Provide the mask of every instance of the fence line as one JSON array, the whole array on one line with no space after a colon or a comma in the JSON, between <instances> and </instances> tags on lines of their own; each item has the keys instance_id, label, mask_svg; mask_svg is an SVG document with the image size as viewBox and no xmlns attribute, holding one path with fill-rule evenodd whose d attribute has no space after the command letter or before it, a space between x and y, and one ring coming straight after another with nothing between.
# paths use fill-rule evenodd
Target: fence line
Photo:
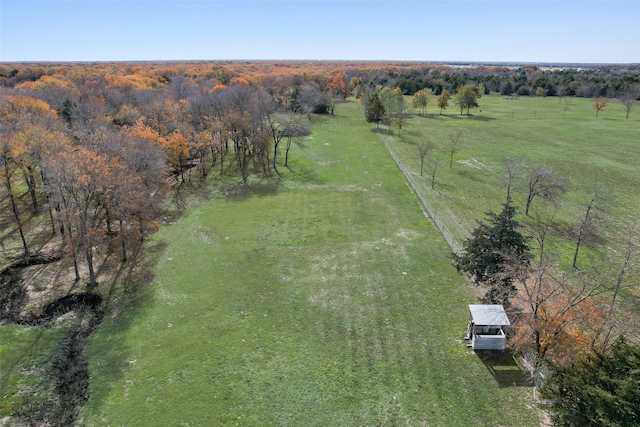
<instances>
[{"instance_id":1,"label":"fence line","mask_svg":"<svg viewBox=\"0 0 640 427\"><path fill-rule=\"evenodd\" d=\"M461 253L461 247L442 220L437 216L436 212L428 201L423 197L416 184L411 173L407 169L397 156L389 144L386 137L382 135L381 139L387 150L405 177L407 184L418 199L425 216L429 217L448 244L453 252L457 254Z\"/></svg>"},{"instance_id":2,"label":"fence line","mask_svg":"<svg viewBox=\"0 0 640 427\"><path fill-rule=\"evenodd\" d=\"M459 254L462 249L460 245L456 240L442 221L437 216L435 211L427 200L421 194L414 180L412 175L399 159L389 144L386 137L382 136L381 140L405 177L407 184L418 199L424 214L431 219L454 253ZM528 350L525 354L520 356L528 373L528 378L536 387L540 387L544 382L549 373L548 365L542 360L532 351Z\"/></svg>"}]
</instances>

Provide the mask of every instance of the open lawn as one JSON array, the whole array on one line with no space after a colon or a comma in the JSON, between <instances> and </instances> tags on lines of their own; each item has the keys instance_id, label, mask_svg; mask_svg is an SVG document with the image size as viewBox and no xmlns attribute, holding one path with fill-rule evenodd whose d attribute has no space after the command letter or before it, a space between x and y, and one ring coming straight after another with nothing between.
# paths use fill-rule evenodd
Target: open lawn
<instances>
[{"instance_id":1,"label":"open lawn","mask_svg":"<svg viewBox=\"0 0 640 427\"><path fill-rule=\"evenodd\" d=\"M613 266L619 261L627 236L640 235L640 109L632 110L630 118L626 119L623 105L613 100L596 119L592 100L571 98L545 98L525 97L512 101L496 94L479 99L480 109L471 110L472 116L460 115L460 110L453 105L441 116L433 98L426 116L413 116L398 138L398 129L392 127L390 136L386 126L379 136L390 148L413 182L418 192L435 213L438 222L443 223L458 243L467 238L478 220L483 220L488 209L498 213L506 199L507 185L505 159L524 160L514 181L512 193L513 204L519 207L519 220L526 226L533 226L537 215L544 219L553 214L552 235L547 243L561 265L570 266L574 253L577 228L589 198L597 183L603 183L601 194L594 243L582 246L578 264L579 268L589 268L590 264L602 256L614 258ZM555 204L543 202L539 197L533 201L529 219L524 214L529 174L532 167L541 167L553 170L557 177L566 184L567 191L559 195ZM436 153L443 153L443 158L436 171L435 190L431 190L431 177L426 166L421 177L418 144L431 142L436 146L424 163L432 163ZM623 293L626 309L640 315L640 282L635 274L629 278ZM462 132L462 140L457 149L450 169L449 135Z\"/></svg>"},{"instance_id":2,"label":"open lawn","mask_svg":"<svg viewBox=\"0 0 640 427\"><path fill-rule=\"evenodd\" d=\"M626 234L630 224L637 224L640 202L640 118L640 112L633 110L630 119L624 120L624 106L612 102L596 119L592 100L571 98L541 98L525 97L515 100L507 100L497 95L485 96L479 100L481 109L471 110L472 116L459 116L459 109L453 106L440 115L436 105L429 107L427 116L414 116L398 138L396 128L391 130L396 137L390 137L387 132L380 134L390 145L402 163L412 172L424 195L439 210L447 211L443 217L459 240L466 238L478 219L489 209L498 211L505 200L507 187L505 159L525 160L514 182L513 203L521 207L523 214L527 193L527 180L532 166L552 169L567 186L567 192L558 196L559 218L568 227L575 223L596 183L603 182L603 200L606 210L603 233L614 239ZM433 153L441 152L444 156L437 170L435 191L431 191L431 178L426 168L422 178L419 174L418 144L432 142L435 146ZM450 169L449 134L462 133L462 141L457 148ZM531 216L548 208L537 197L532 206Z\"/></svg>"},{"instance_id":3,"label":"open lawn","mask_svg":"<svg viewBox=\"0 0 640 427\"><path fill-rule=\"evenodd\" d=\"M91 371L91 397L83 412L83 425L170 426L248 425L253 426L402 425L427 426L536 426L540 422L532 400L533 388L527 387L515 360L507 354L483 359L466 348L467 304L476 302L468 283L451 266L448 246L423 212L389 152L364 119L358 104L339 104L335 117L315 117L307 148L294 154L294 175L287 171L280 183L254 181L248 188L233 183L211 190L207 200L194 203L176 223L163 228L149 240L135 292L130 292L109 307L110 313L92 338L87 353Z\"/></svg>"},{"instance_id":4,"label":"open lawn","mask_svg":"<svg viewBox=\"0 0 640 427\"><path fill-rule=\"evenodd\" d=\"M39 369L47 364L47 358L56 346L57 342L64 334L67 328L59 325L48 328L33 327L13 324L0 326L0 419L13 413L22 411L29 412L30 406L35 404L43 397L39 395L26 395L42 385L42 373Z\"/></svg>"}]
</instances>

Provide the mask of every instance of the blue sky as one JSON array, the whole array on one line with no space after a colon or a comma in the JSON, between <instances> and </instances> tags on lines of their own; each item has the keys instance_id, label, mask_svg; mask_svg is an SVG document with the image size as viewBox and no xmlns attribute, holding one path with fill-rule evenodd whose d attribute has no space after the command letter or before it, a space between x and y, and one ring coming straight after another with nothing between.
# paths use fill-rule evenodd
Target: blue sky
<instances>
[{"instance_id":1,"label":"blue sky","mask_svg":"<svg viewBox=\"0 0 640 427\"><path fill-rule=\"evenodd\" d=\"M612 1L552 0L450 1L369 1L363 0L329 1L300 0L296 1L140 0L18 0L0 0L0 61L220 60L224 59L291 60L373 60L631 63L640 63L640 0Z\"/></svg>"}]
</instances>

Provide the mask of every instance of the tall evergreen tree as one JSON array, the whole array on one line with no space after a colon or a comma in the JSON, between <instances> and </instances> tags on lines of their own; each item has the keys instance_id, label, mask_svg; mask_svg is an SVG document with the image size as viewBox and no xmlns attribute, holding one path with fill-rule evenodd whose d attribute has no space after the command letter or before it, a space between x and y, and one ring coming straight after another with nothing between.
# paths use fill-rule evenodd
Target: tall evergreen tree
<instances>
[{"instance_id":1,"label":"tall evergreen tree","mask_svg":"<svg viewBox=\"0 0 640 427\"><path fill-rule=\"evenodd\" d=\"M518 230L521 226L515 218L516 208L507 201L498 215L490 210L487 214L487 222L478 221L478 227L473 230L471 237L463 241L463 254L453 254L454 264L458 271L468 273L477 283L488 287L487 300L492 303L506 304L515 290L514 278L510 272L514 270L508 266L517 263L528 266L531 259L528 243L530 238L521 234Z\"/></svg>"},{"instance_id":2,"label":"tall evergreen tree","mask_svg":"<svg viewBox=\"0 0 640 427\"><path fill-rule=\"evenodd\" d=\"M594 352L589 358L577 361L565 367L556 366L552 367L552 372L541 391L541 395L547 402L545 406L551 411L554 425L565 426L613 426L628 427L640 425L640 346L631 344L621 337L617 339L607 353Z\"/></svg>"}]
</instances>

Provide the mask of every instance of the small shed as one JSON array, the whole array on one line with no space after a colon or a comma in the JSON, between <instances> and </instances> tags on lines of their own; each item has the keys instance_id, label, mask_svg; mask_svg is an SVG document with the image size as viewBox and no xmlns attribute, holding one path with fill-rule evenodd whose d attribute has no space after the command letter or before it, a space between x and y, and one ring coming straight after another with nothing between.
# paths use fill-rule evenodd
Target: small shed
<instances>
[{"instance_id":1,"label":"small shed","mask_svg":"<svg viewBox=\"0 0 640 427\"><path fill-rule=\"evenodd\" d=\"M506 337L502 327L510 325L510 322L502 305L469 305L470 317L466 339L470 341L470 347L474 350L504 350L506 346Z\"/></svg>"}]
</instances>

